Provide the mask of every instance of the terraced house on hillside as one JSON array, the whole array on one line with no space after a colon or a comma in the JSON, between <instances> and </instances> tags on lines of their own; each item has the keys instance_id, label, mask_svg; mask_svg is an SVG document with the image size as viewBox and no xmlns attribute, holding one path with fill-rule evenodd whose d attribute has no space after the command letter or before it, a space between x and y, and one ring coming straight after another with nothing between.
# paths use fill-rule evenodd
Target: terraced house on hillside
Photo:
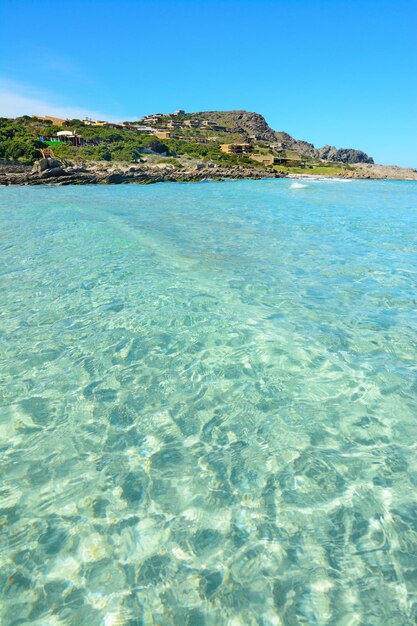
<instances>
[{"instance_id":1,"label":"terraced house on hillside","mask_svg":"<svg viewBox=\"0 0 417 626\"><path fill-rule=\"evenodd\" d=\"M240 155L244 154L248 154L252 152L253 148L252 144L244 143L236 143L232 144L221 144L220 148L223 153L228 154Z\"/></svg>"}]
</instances>

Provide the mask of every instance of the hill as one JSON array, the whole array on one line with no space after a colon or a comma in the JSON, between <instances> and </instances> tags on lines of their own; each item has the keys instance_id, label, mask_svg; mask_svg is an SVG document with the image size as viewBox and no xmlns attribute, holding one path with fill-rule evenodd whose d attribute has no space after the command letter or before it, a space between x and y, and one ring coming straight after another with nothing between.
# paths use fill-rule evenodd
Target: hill
<instances>
[{"instance_id":1,"label":"hill","mask_svg":"<svg viewBox=\"0 0 417 626\"><path fill-rule=\"evenodd\" d=\"M313 144L304 141L295 139L287 133L273 130L261 114L242 110L234 110L230 111L215 111L197 112L189 115L199 120L211 120L220 126L228 128L231 132L242 135L242 141L259 141L272 142L278 148L294 151L299 154L332 162L353 163L374 163L374 159L361 150L349 148L337 148L329 145L316 149Z\"/></svg>"},{"instance_id":2,"label":"hill","mask_svg":"<svg viewBox=\"0 0 417 626\"><path fill-rule=\"evenodd\" d=\"M157 113L137 120L116 123L96 120L67 120L50 117L23 116L15 119L0 118L0 159L2 174L1 184L36 184L46 179L52 183L57 176L65 185L77 179L81 182L108 181L199 180L203 178L253 178L306 175L351 178L385 178L417 180L416 170L375 165L372 158L360 150L330 146L316 147L309 142L296 139L285 132L272 129L261 114L242 110L227 111L202 111L190 113L179 111L169 114ZM35 163L34 174L14 169L16 165L28 167ZM44 165L49 159L54 166Z\"/></svg>"}]
</instances>

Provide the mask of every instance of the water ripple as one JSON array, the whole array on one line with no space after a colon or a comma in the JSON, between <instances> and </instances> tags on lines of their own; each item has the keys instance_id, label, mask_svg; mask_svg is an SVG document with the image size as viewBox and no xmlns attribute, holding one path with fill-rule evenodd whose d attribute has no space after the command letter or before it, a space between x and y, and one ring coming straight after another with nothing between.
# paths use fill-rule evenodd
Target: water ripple
<instances>
[{"instance_id":1,"label":"water ripple","mask_svg":"<svg viewBox=\"0 0 417 626\"><path fill-rule=\"evenodd\" d=\"M288 180L207 184L68 188L3 188L0 194L2 230L0 390L0 617L4 625L31 624L38 626L152 626L294 626L299 624L367 626L406 626L417 623L417 531L415 415L416 409L416 238L415 183L357 181L347 185L316 180L306 195L292 191Z\"/></svg>"}]
</instances>

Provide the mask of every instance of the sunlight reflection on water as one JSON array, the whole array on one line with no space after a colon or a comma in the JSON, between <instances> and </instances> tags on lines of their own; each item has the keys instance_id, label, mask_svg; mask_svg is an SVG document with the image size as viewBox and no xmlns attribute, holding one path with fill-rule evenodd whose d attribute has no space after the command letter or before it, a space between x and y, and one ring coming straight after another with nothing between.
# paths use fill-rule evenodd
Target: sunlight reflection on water
<instances>
[{"instance_id":1,"label":"sunlight reflection on water","mask_svg":"<svg viewBox=\"0 0 417 626\"><path fill-rule=\"evenodd\" d=\"M316 181L305 189L292 190L290 180L79 188L1 188L1 390L0 612L3 624L64 625L292 626L298 624L370 626L415 624L417 617L417 527L415 431L416 399L416 183Z\"/></svg>"}]
</instances>

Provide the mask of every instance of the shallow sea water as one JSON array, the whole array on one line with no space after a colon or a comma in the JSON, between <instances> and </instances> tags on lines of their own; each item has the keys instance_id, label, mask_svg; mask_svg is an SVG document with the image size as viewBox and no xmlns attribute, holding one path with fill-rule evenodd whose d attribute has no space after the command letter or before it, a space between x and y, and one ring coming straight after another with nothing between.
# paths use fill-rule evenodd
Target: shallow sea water
<instances>
[{"instance_id":1,"label":"shallow sea water","mask_svg":"<svg viewBox=\"0 0 417 626\"><path fill-rule=\"evenodd\" d=\"M292 189L290 180L140 186L0 188L1 465L0 512L0 621L3 626L281 626L407 626L417 622L417 464L416 445L417 347L417 183L309 181L304 188Z\"/></svg>"}]
</instances>

